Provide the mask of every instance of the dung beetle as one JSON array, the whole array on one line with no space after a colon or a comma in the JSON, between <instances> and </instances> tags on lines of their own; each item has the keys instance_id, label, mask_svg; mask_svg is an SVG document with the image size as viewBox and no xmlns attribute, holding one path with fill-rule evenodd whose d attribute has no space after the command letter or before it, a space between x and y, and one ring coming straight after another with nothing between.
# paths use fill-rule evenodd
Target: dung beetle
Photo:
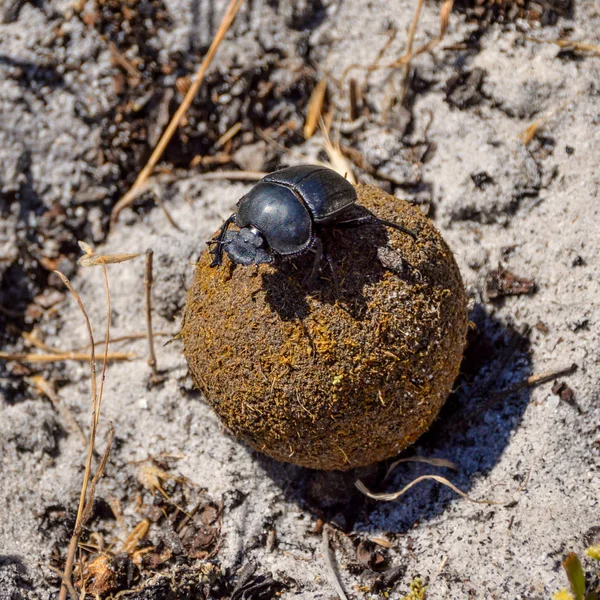
<instances>
[{"instance_id":1,"label":"dung beetle","mask_svg":"<svg viewBox=\"0 0 600 600\"><path fill-rule=\"evenodd\" d=\"M320 234L323 228L347 228L373 224L382 225L396 229L416 239L415 233L399 224L383 220L370 213L359 216L350 216L347 211L356 203L357 195L353 186L343 177L329 168L311 165L284 168L268 175L238 201L236 211L224 223L216 236L207 243L215 245L211 252L214 256L211 267L221 266L224 250L234 263L244 265L267 263L273 262L276 256L289 257L297 256L311 250L315 252L315 258L309 280L314 281L322 259L325 255L335 277L330 257L324 250ZM241 228L236 231L227 231L231 223Z\"/></svg>"}]
</instances>

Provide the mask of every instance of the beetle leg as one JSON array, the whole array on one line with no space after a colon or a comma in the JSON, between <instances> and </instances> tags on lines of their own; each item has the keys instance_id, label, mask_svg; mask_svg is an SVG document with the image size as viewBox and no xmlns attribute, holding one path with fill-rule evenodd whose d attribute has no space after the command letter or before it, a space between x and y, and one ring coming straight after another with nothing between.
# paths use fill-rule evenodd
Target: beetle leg
<instances>
[{"instance_id":1,"label":"beetle leg","mask_svg":"<svg viewBox=\"0 0 600 600\"><path fill-rule=\"evenodd\" d=\"M315 256L310 274L306 277L305 282L311 290L314 286L323 256L323 245L322 241L319 237L315 237L314 248Z\"/></svg>"},{"instance_id":2,"label":"beetle leg","mask_svg":"<svg viewBox=\"0 0 600 600\"><path fill-rule=\"evenodd\" d=\"M396 229L410 236L416 241L416 234L412 231L399 224L381 219L373 215L367 215L344 221L331 223L329 227L338 228L349 228L358 227L363 225L374 224L382 225Z\"/></svg>"},{"instance_id":3,"label":"beetle leg","mask_svg":"<svg viewBox=\"0 0 600 600\"><path fill-rule=\"evenodd\" d=\"M210 244L214 244L217 246L210 252L214 254L214 258L211 263L210 267L220 266L222 262L223 250L223 242L228 229L231 223L235 223L235 212L224 222L218 234L212 239L206 243Z\"/></svg>"},{"instance_id":4,"label":"beetle leg","mask_svg":"<svg viewBox=\"0 0 600 600\"><path fill-rule=\"evenodd\" d=\"M324 250L324 256L329 266L331 272L334 288L336 298L339 298L340 292L339 283L333 260L331 256L327 250Z\"/></svg>"}]
</instances>

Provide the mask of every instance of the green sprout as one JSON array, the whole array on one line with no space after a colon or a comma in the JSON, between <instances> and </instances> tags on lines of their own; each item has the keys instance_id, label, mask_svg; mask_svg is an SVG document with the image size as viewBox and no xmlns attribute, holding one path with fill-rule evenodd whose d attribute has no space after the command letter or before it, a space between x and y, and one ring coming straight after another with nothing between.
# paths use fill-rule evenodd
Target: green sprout
<instances>
[{"instance_id":1,"label":"green sprout","mask_svg":"<svg viewBox=\"0 0 600 600\"><path fill-rule=\"evenodd\" d=\"M600 571L599 569L591 581L586 583L585 574L582 564L576 553L572 552L567 555L562 564L570 584L570 591L566 589L562 589L553 595L553 600L599 600L600 588ZM585 551L586 555L596 561L600 561L600 544L588 547Z\"/></svg>"}]
</instances>

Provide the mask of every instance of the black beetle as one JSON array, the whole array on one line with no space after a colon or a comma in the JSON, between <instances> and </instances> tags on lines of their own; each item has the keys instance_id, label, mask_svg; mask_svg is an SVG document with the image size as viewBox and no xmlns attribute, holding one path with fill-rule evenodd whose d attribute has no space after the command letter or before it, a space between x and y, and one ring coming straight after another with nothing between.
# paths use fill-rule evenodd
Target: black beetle
<instances>
[{"instance_id":1,"label":"black beetle","mask_svg":"<svg viewBox=\"0 0 600 600\"><path fill-rule=\"evenodd\" d=\"M329 168L311 165L284 168L268 175L238 201L236 212L225 221L217 235L207 243L214 244L212 267L221 265L224 250L234 263L244 265L273 262L275 256L292 257L310 250L315 251L315 259L309 279L314 282L321 260L324 255L331 266L330 256L324 251L319 233L324 228L345 228L371 224L378 224L397 229L416 239L415 233L399 224L380 219L370 213L360 216L348 216L348 209L355 205L357 197L354 187L343 177ZM239 227L239 231L227 231L232 223Z\"/></svg>"}]
</instances>

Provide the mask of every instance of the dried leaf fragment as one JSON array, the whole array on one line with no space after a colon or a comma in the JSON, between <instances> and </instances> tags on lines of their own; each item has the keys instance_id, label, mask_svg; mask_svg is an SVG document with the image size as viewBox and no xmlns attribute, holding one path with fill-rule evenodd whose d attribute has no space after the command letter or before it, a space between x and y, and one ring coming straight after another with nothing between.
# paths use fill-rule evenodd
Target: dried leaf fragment
<instances>
[{"instance_id":1,"label":"dried leaf fragment","mask_svg":"<svg viewBox=\"0 0 600 600\"><path fill-rule=\"evenodd\" d=\"M557 395L563 401L569 404L573 405L575 400L575 395L573 390L567 383L563 381L559 381L553 386L551 390L553 394Z\"/></svg>"},{"instance_id":2,"label":"dried leaf fragment","mask_svg":"<svg viewBox=\"0 0 600 600\"><path fill-rule=\"evenodd\" d=\"M87 575L92 580L86 583L86 591L91 594L95 594L100 596L109 592L115 588L116 584L116 576L111 563L111 559L105 555L99 555L87 567Z\"/></svg>"},{"instance_id":3,"label":"dried leaf fragment","mask_svg":"<svg viewBox=\"0 0 600 600\"><path fill-rule=\"evenodd\" d=\"M318 124L321 117L327 89L327 79L325 78L320 80L314 89L308 104L306 120L303 131L305 139L312 137L316 130Z\"/></svg>"}]
</instances>

